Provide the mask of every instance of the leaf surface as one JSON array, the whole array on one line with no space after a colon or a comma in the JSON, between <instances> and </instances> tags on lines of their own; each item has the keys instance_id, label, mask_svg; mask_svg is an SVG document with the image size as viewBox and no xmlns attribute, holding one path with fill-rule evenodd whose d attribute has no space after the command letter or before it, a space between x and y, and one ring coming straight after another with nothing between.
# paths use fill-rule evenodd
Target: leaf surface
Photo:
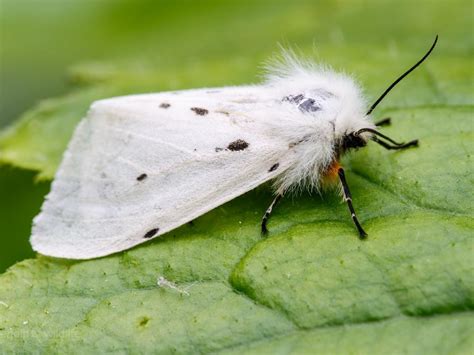
<instances>
[{"instance_id":1,"label":"leaf surface","mask_svg":"<svg viewBox=\"0 0 474 355\"><path fill-rule=\"evenodd\" d=\"M420 139L420 147L398 152L386 151L374 144L343 159L356 210L370 238L360 242L345 205L331 192L311 196L307 194L283 199L271 218L269 238L259 235L260 217L272 198L270 186L262 186L176 230L132 250L96 260L74 262L40 256L18 263L0 276L0 348L2 352L86 353L106 352L165 353L356 353L465 354L474 348L473 335L474 282L472 229L473 153L471 42L462 34L470 19L461 10L465 2L455 2L446 7L425 1L423 19L411 12L412 2L397 2L398 14L385 24L361 23L361 18L375 19L392 10L389 2L355 10L344 1L336 3L280 2L270 9L264 1L238 8L231 6L193 8L210 21L189 28L177 26L156 31L164 58L144 60L136 50L134 57L76 66L71 72L77 86L70 94L40 103L0 135L0 162L37 171L41 179L51 180L74 128L94 99L131 93L204 86L226 85L255 81L258 64L276 48L272 46L281 34L276 28L286 28L286 35L308 54L315 36L318 40L319 58L358 75L372 99L426 50L434 36L432 22L445 29L433 57L394 90L377 109L377 117L391 116L393 124L382 131L397 140ZM173 56L169 55L177 39L203 38L200 43L190 41ZM177 289L156 285L160 275L175 284ZM132 52L145 43L151 43L149 38L126 44ZM387 33L387 41L380 43L381 32ZM229 40L225 50L219 45ZM236 39L231 33L243 33Z\"/></svg>"}]
</instances>

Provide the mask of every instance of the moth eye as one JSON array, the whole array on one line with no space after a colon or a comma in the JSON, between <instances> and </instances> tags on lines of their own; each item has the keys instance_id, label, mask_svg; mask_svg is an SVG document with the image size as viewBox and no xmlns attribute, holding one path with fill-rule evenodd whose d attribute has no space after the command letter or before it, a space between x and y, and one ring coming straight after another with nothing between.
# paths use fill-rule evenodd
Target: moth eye
<instances>
[{"instance_id":1,"label":"moth eye","mask_svg":"<svg viewBox=\"0 0 474 355\"><path fill-rule=\"evenodd\" d=\"M345 135L342 140L342 146L343 150L346 150L354 148L359 148L364 147L367 143L360 137L353 134L355 133L351 133L346 135Z\"/></svg>"}]
</instances>

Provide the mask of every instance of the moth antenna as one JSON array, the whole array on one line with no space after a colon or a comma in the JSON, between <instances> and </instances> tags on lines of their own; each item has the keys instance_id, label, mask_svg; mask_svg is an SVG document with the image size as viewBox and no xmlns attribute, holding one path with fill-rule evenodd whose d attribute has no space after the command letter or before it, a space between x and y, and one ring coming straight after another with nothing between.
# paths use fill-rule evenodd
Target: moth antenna
<instances>
[{"instance_id":1,"label":"moth antenna","mask_svg":"<svg viewBox=\"0 0 474 355\"><path fill-rule=\"evenodd\" d=\"M411 72L421 64L431 53L436 45L436 44L438 40L438 35L436 35L435 39L429 50L427 52L419 61L404 73L390 85L376 101L372 105L367 113L368 116L382 100L397 84Z\"/></svg>"}]
</instances>

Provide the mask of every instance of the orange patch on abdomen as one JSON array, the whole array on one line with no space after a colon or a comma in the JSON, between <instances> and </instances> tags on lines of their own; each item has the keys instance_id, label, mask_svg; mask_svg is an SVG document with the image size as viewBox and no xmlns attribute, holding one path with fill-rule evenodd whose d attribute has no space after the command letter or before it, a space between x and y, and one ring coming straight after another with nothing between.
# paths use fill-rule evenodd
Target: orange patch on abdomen
<instances>
[{"instance_id":1,"label":"orange patch on abdomen","mask_svg":"<svg viewBox=\"0 0 474 355\"><path fill-rule=\"evenodd\" d=\"M326 170L323 174L322 179L322 184L325 185L332 185L338 182L339 180L338 176L338 172L341 167L341 166L339 162L340 161L334 160Z\"/></svg>"}]
</instances>

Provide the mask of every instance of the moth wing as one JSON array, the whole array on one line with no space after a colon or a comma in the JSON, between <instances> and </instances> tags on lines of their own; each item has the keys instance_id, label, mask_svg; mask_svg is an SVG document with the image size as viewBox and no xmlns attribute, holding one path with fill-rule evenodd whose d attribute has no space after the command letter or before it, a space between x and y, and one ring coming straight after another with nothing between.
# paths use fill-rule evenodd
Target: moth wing
<instances>
[{"instance_id":1,"label":"moth wing","mask_svg":"<svg viewBox=\"0 0 474 355\"><path fill-rule=\"evenodd\" d=\"M290 158L287 142L265 130L263 122L253 116L265 111L272 103L264 98L264 90L257 87L226 88L221 94L210 90L196 90L172 93L137 95L98 101L91 108L86 118L78 125L53 182L51 190L34 222L31 241L34 250L45 255L75 259L85 259L103 256L127 249L174 229L276 176L288 166Z\"/></svg>"}]
</instances>

